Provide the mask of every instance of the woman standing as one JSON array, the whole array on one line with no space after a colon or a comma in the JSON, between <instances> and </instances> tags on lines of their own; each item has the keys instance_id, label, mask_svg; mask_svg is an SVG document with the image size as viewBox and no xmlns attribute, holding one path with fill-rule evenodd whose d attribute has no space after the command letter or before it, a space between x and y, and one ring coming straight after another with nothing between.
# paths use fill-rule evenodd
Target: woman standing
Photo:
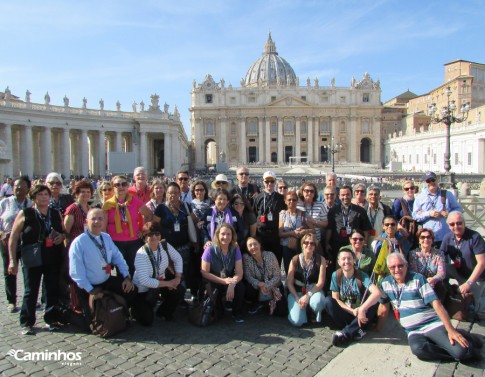
<instances>
[{"instance_id":1,"label":"woman standing","mask_svg":"<svg viewBox=\"0 0 485 377\"><path fill-rule=\"evenodd\" d=\"M14 195L0 201L0 231L1 236L0 247L2 255L4 272L6 297L8 302L7 311L11 313L17 311L16 302L17 304L17 277L8 273L9 257L8 243L14 222L17 215L22 209L29 208L32 206L32 202L27 196L31 186L31 183L27 176L22 176L14 180L13 190Z\"/></svg>"},{"instance_id":2,"label":"woman standing","mask_svg":"<svg viewBox=\"0 0 485 377\"><path fill-rule=\"evenodd\" d=\"M353 252L355 256L355 268L360 270L371 276L374 265L374 256L370 249L365 245L365 237L364 232L358 229L353 229L351 234L349 238L351 247Z\"/></svg>"},{"instance_id":3,"label":"woman standing","mask_svg":"<svg viewBox=\"0 0 485 377\"><path fill-rule=\"evenodd\" d=\"M87 213L91 207L88 203L92 196L94 190L91 184L85 180L78 181L74 187L73 193L76 198L76 202L67 207L64 217L64 223L66 230L69 235L69 239L70 243L79 235L83 233L87 229L86 222Z\"/></svg>"},{"instance_id":4,"label":"woman standing","mask_svg":"<svg viewBox=\"0 0 485 377\"><path fill-rule=\"evenodd\" d=\"M159 317L163 317L168 321L173 320L173 314L179 302L184 298L185 290L181 282L183 267L183 262L179 253L168 243L163 244L161 241L161 231L160 224L153 222L146 222L142 230L145 241L145 245L138 250L135 260L135 272L133 280L138 289L137 297L132 309L133 314L136 320L146 327L152 325L154 318L153 310L159 297L162 298L162 303L155 314Z\"/></svg>"},{"instance_id":5,"label":"woman standing","mask_svg":"<svg viewBox=\"0 0 485 377\"><path fill-rule=\"evenodd\" d=\"M33 327L36 321L35 313L40 284L43 276L45 285L45 308L44 319L52 331L56 329L60 318L59 299L59 281L63 247L63 243L66 238L65 231L59 211L49 207L51 196L49 188L43 185L38 185L30 192L30 196L34 203L33 208L23 209L18 215L14 223L9 242L10 260L8 274L16 275L18 271L17 246L20 238L23 250L21 255L23 263L22 269L24 277L24 290L23 302L20 315L20 323L23 328L22 335L31 335L35 334ZM41 255L40 265L26 266L26 246L35 244L39 243Z\"/></svg>"},{"instance_id":6,"label":"woman standing","mask_svg":"<svg viewBox=\"0 0 485 377\"><path fill-rule=\"evenodd\" d=\"M358 205L363 208L365 208L368 204L367 200L366 199L366 185L363 183L358 183L353 186L354 196L352 200L352 203Z\"/></svg>"},{"instance_id":7,"label":"woman standing","mask_svg":"<svg viewBox=\"0 0 485 377\"><path fill-rule=\"evenodd\" d=\"M148 207L137 198L128 193L128 182L125 176L114 176L111 182L114 189L114 196L106 201L103 206L103 210L105 213L103 226L121 252L128 265L131 277L134 273L134 262L137 251L144 244L140 237L141 235L138 222L138 214L142 214L145 222L152 220L153 214Z\"/></svg>"},{"instance_id":8,"label":"woman standing","mask_svg":"<svg viewBox=\"0 0 485 377\"><path fill-rule=\"evenodd\" d=\"M212 204L209 198L209 194L207 185L202 180L198 180L193 183L191 187L192 198L192 211L197 218L199 222L203 221L203 215ZM202 224L199 225L202 226Z\"/></svg>"},{"instance_id":9,"label":"woman standing","mask_svg":"<svg viewBox=\"0 0 485 377\"><path fill-rule=\"evenodd\" d=\"M55 172L52 172L47 175L46 180L47 187L49 188L51 193L51 197L49 207L58 210L63 215L68 206L75 202L71 194L62 194L61 191L63 187L63 181L61 175Z\"/></svg>"},{"instance_id":10,"label":"woman standing","mask_svg":"<svg viewBox=\"0 0 485 377\"><path fill-rule=\"evenodd\" d=\"M146 204L149 209L154 213L158 205L164 203L165 199L165 194L166 190L165 185L160 179L155 179L150 186L150 198L151 198Z\"/></svg>"},{"instance_id":11,"label":"woman standing","mask_svg":"<svg viewBox=\"0 0 485 377\"><path fill-rule=\"evenodd\" d=\"M315 235L310 233L303 236L301 242L303 252L293 258L290 264L287 280L288 298L288 306L289 312L288 319L292 325L299 327L308 322L307 315L307 305L315 313L317 322L321 322L321 312L324 307L324 298L323 287L325 282L326 264L325 258L316 253L316 247L317 243Z\"/></svg>"},{"instance_id":12,"label":"woman standing","mask_svg":"<svg viewBox=\"0 0 485 377\"><path fill-rule=\"evenodd\" d=\"M243 273L242 255L239 248L236 243L236 233L234 228L230 224L224 223L216 229L212 244L206 248L202 256L201 269L202 277L212 283L215 287L219 289L219 300L225 301L225 305L227 310L231 309L233 318L237 323L243 323L242 314L242 307L244 300L244 284L242 283Z\"/></svg>"},{"instance_id":13,"label":"woman standing","mask_svg":"<svg viewBox=\"0 0 485 377\"><path fill-rule=\"evenodd\" d=\"M240 217L242 221L242 240L244 241L240 246L243 253L247 252L246 243L248 236L255 237L256 233L256 224L257 220L253 210L249 206L249 201L245 201L240 194L234 194L230 202L232 209L235 210Z\"/></svg>"},{"instance_id":14,"label":"woman standing","mask_svg":"<svg viewBox=\"0 0 485 377\"><path fill-rule=\"evenodd\" d=\"M113 192L113 188L110 182L108 181L104 181L98 185L98 191L99 203L98 203L93 207L102 209L102 208L104 204L108 199L112 198L114 194Z\"/></svg>"},{"instance_id":15,"label":"woman standing","mask_svg":"<svg viewBox=\"0 0 485 377\"><path fill-rule=\"evenodd\" d=\"M426 278L428 283L432 286L441 302L446 294L445 280L446 276L446 261L443 252L437 249L433 246L434 242L434 233L431 229L423 228L418 230L417 235L419 242L419 247L411 251L409 257L409 271L420 273Z\"/></svg>"},{"instance_id":16,"label":"woman standing","mask_svg":"<svg viewBox=\"0 0 485 377\"><path fill-rule=\"evenodd\" d=\"M300 198L301 202L298 204L298 208L306 212L306 221L308 226L315 229L315 235L319 246L322 238L322 230L327 227L328 223L325 209L323 203L316 201L318 191L316 185L311 182L305 182L300 189ZM317 251L320 252L322 248L318 247Z\"/></svg>"},{"instance_id":17,"label":"woman standing","mask_svg":"<svg viewBox=\"0 0 485 377\"><path fill-rule=\"evenodd\" d=\"M305 234L314 232L314 230L309 228L306 226L305 217L305 213L297 208L298 197L296 191L289 191L285 197L285 202L288 208L287 210L281 210L279 217L279 231L280 243L282 247L283 263L286 275L288 272L289 266L292 258L299 253L299 246L301 237Z\"/></svg>"},{"instance_id":18,"label":"woman standing","mask_svg":"<svg viewBox=\"0 0 485 377\"><path fill-rule=\"evenodd\" d=\"M281 270L275 255L271 252L261 250L261 243L255 238L251 236L247 239L247 247L248 253L243 255L243 259L245 291L246 300L252 303L249 313L254 315L267 303L270 315L274 314L279 316L283 316L287 314L287 302L284 296L284 289L281 280Z\"/></svg>"}]
</instances>

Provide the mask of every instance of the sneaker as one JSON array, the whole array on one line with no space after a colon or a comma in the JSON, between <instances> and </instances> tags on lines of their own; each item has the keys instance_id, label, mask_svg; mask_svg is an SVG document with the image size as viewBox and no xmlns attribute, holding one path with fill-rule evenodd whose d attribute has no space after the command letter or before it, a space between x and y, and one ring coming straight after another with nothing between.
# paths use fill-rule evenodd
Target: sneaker
<instances>
[{"instance_id":1,"label":"sneaker","mask_svg":"<svg viewBox=\"0 0 485 377\"><path fill-rule=\"evenodd\" d=\"M245 321L241 316L237 315L234 315L232 316L235 322L238 323L244 323Z\"/></svg>"},{"instance_id":2,"label":"sneaker","mask_svg":"<svg viewBox=\"0 0 485 377\"><path fill-rule=\"evenodd\" d=\"M332 338L332 343L334 346L338 346L343 347L347 346L350 341L342 332L339 331L335 333Z\"/></svg>"},{"instance_id":3,"label":"sneaker","mask_svg":"<svg viewBox=\"0 0 485 377\"><path fill-rule=\"evenodd\" d=\"M22 335L35 335L35 332L33 328L29 326L24 326L26 327L23 327L20 333Z\"/></svg>"},{"instance_id":4,"label":"sneaker","mask_svg":"<svg viewBox=\"0 0 485 377\"><path fill-rule=\"evenodd\" d=\"M255 314L263 308L263 304L259 303L257 303L253 305L252 306L248 311L249 314Z\"/></svg>"},{"instance_id":5,"label":"sneaker","mask_svg":"<svg viewBox=\"0 0 485 377\"><path fill-rule=\"evenodd\" d=\"M17 310L17 308L15 304L11 303L9 303L7 307L7 312L10 313L15 313Z\"/></svg>"},{"instance_id":6,"label":"sneaker","mask_svg":"<svg viewBox=\"0 0 485 377\"><path fill-rule=\"evenodd\" d=\"M45 325L45 329L49 331L50 332L56 332L60 330L61 328L61 324L57 322L49 324L47 324Z\"/></svg>"},{"instance_id":7,"label":"sneaker","mask_svg":"<svg viewBox=\"0 0 485 377\"><path fill-rule=\"evenodd\" d=\"M354 335L354 339L357 340L361 340L366 334L366 332L359 328L358 333Z\"/></svg>"}]
</instances>

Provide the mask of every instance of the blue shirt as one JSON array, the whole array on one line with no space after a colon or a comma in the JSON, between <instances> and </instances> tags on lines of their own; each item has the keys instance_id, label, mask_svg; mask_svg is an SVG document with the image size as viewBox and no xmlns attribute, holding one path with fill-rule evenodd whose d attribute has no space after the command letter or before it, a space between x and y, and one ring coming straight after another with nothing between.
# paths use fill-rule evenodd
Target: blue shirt
<instances>
[{"instance_id":1,"label":"blue shirt","mask_svg":"<svg viewBox=\"0 0 485 377\"><path fill-rule=\"evenodd\" d=\"M106 262L101 252L86 232L84 232L73 241L69 250L69 273L74 282L81 288L89 292L95 287L92 286L102 284L109 278L110 274L106 273L105 265L110 264L117 266L120 273L123 277L129 277L129 272L128 267L121 253L108 234L103 232L97 237L92 235L101 246L101 236L104 243L107 257Z\"/></svg>"},{"instance_id":2,"label":"blue shirt","mask_svg":"<svg viewBox=\"0 0 485 377\"><path fill-rule=\"evenodd\" d=\"M430 217L430 211L434 210L439 211L446 210L448 213L454 211L462 212L462 208L455 197L450 191L446 190L446 199L444 207L443 205L441 195L441 189L438 189L436 195L431 195L427 189L427 188L415 198L412 217L423 224L423 228L430 228L434 233L435 237L435 241L442 241L444 236L451 231L448 226L445 217L433 218Z\"/></svg>"}]
</instances>

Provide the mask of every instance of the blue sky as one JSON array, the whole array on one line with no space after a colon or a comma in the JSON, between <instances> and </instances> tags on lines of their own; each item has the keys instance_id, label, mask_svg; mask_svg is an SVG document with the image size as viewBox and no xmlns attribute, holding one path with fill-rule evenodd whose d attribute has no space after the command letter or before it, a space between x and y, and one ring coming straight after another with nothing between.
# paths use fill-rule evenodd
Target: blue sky
<instances>
[{"instance_id":1,"label":"blue sky","mask_svg":"<svg viewBox=\"0 0 485 377\"><path fill-rule=\"evenodd\" d=\"M178 106L187 134L189 129L190 90L194 79L200 83L209 72L217 82L223 77L226 83L238 87L248 68L261 55L269 30L280 54L291 64L302 86L308 76L319 78L320 86L328 86L334 76L337 86L349 86L353 75L358 81L365 72L381 82L383 102L409 89L420 95L443 83L443 63L459 59L485 63L485 6L482 0L453 1L449 0L432 1L302 0L233 0L126 1L122 0L42 1L23 1L2 1L0 8L0 91L8 85L13 93L23 99L27 88L32 92L32 101L42 103L45 92L49 91L52 105L61 105L64 95L69 96L71 106L81 107L83 97L87 98L89 108L98 108L99 99L104 98L105 108L114 110L117 99L122 103L122 110L131 111L132 101L149 103L152 93L160 94L160 102Z\"/></svg>"}]
</instances>

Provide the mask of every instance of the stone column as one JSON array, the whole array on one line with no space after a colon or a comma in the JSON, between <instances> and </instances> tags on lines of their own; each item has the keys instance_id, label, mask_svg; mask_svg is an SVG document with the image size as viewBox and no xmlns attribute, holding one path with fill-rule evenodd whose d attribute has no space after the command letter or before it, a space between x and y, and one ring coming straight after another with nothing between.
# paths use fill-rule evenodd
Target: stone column
<instances>
[{"instance_id":1,"label":"stone column","mask_svg":"<svg viewBox=\"0 0 485 377\"><path fill-rule=\"evenodd\" d=\"M220 117L219 122L219 128L220 132L219 139L220 141L218 145L218 152L219 154L221 150L224 150L224 152L228 157L229 155L227 148L228 148L227 139L226 118L224 117Z\"/></svg>"},{"instance_id":2,"label":"stone column","mask_svg":"<svg viewBox=\"0 0 485 377\"><path fill-rule=\"evenodd\" d=\"M241 119L240 124L241 124L240 131L241 138L240 143L240 164L245 165L247 162L246 140L246 119Z\"/></svg>"},{"instance_id":3,"label":"stone column","mask_svg":"<svg viewBox=\"0 0 485 377\"><path fill-rule=\"evenodd\" d=\"M320 120L318 117L314 117L313 120L313 129L314 135L313 139L314 147L314 161L316 161L320 162Z\"/></svg>"},{"instance_id":4,"label":"stone column","mask_svg":"<svg viewBox=\"0 0 485 377\"><path fill-rule=\"evenodd\" d=\"M83 129L81 132L81 138L80 142L81 150L81 162L80 167L81 169L80 174L87 178L88 174L89 167L88 163L89 161L88 150L88 137L87 130Z\"/></svg>"},{"instance_id":5,"label":"stone column","mask_svg":"<svg viewBox=\"0 0 485 377\"><path fill-rule=\"evenodd\" d=\"M165 132L164 137L164 168L165 176L171 177L174 173L172 170L172 159L173 161L172 152L172 139L171 134Z\"/></svg>"},{"instance_id":6,"label":"stone column","mask_svg":"<svg viewBox=\"0 0 485 377\"><path fill-rule=\"evenodd\" d=\"M265 146L265 150L264 159L267 164L271 161L271 118L267 116L266 120L265 135L265 142L266 140Z\"/></svg>"},{"instance_id":7,"label":"stone column","mask_svg":"<svg viewBox=\"0 0 485 377\"><path fill-rule=\"evenodd\" d=\"M5 139L6 149L5 154L10 157L8 161L5 165L5 175L9 176L13 176L13 143L12 138L11 125L6 123L5 128Z\"/></svg>"},{"instance_id":8,"label":"stone column","mask_svg":"<svg viewBox=\"0 0 485 377\"><path fill-rule=\"evenodd\" d=\"M277 142L278 150L277 148L278 158L278 163L281 164L284 162L283 145L283 120L282 118L278 118L278 137Z\"/></svg>"},{"instance_id":9,"label":"stone column","mask_svg":"<svg viewBox=\"0 0 485 377\"><path fill-rule=\"evenodd\" d=\"M260 117L258 119L258 147L257 160L261 162L264 158L264 118Z\"/></svg>"},{"instance_id":10,"label":"stone column","mask_svg":"<svg viewBox=\"0 0 485 377\"><path fill-rule=\"evenodd\" d=\"M378 117L376 117L371 120L369 120L370 124L371 131L371 135L369 135L371 139L372 155L370 162L374 164L378 164L381 169L381 165L385 162L381 159L381 146L382 148L381 141L381 119ZM466 156L466 152L461 155Z\"/></svg>"},{"instance_id":11,"label":"stone column","mask_svg":"<svg viewBox=\"0 0 485 377\"><path fill-rule=\"evenodd\" d=\"M24 154L22 174L28 175L29 177L33 177L33 150L32 129L32 125L25 125L25 141L24 148L25 146Z\"/></svg>"},{"instance_id":12,"label":"stone column","mask_svg":"<svg viewBox=\"0 0 485 377\"><path fill-rule=\"evenodd\" d=\"M295 156L300 156L301 152L300 146L301 142L301 131L300 118L298 118L296 119L295 130L295 139L296 143L295 152Z\"/></svg>"},{"instance_id":13,"label":"stone column","mask_svg":"<svg viewBox=\"0 0 485 377\"><path fill-rule=\"evenodd\" d=\"M71 157L70 138L69 129L65 128L64 128L62 137L63 136L61 148L62 163L62 167L61 169L62 173L65 177L69 178L71 174Z\"/></svg>"},{"instance_id":14,"label":"stone column","mask_svg":"<svg viewBox=\"0 0 485 377\"><path fill-rule=\"evenodd\" d=\"M147 162L148 164L147 153L148 155L147 144L147 135L146 131L140 131L140 165L148 169Z\"/></svg>"},{"instance_id":15,"label":"stone column","mask_svg":"<svg viewBox=\"0 0 485 377\"><path fill-rule=\"evenodd\" d=\"M116 147L115 151L118 152L122 152L122 136L121 132L115 132L116 142Z\"/></svg>"},{"instance_id":16,"label":"stone column","mask_svg":"<svg viewBox=\"0 0 485 377\"><path fill-rule=\"evenodd\" d=\"M106 131L102 130L98 132L98 172L97 172L100 176L104 176L106 173L106 151L105 136L105 132Z\"/></svg>"},{"instance_id":17,"label":"stone column","mask_svg":"<svg viewBox=\"0 0 485 377\"><path fill-rule=\"evenodd\" d=\"M42 141L43 139L42 148L43 152L42 161L43 163L42 170L44 174L47 174L52 171L52 154L51 156L52 149L52 145L51 128L49 127L45 127L44 129L43 136Z\"/></svg>"},{"instance_id":18,"label":"stone column","mask_svg":"<svg viewBox=\"0 0 485 377\"><path fill-rule=\"evenodd\" d=\"M352 116L349 120L349 124L347 128L347 135L349 135L348 141L348 145L346 146L348 158L350 163L360 162L360 142L356 142L356 134L359 133L357 118Z\"/></svg>"},{"instance_id":19,"label":"stone column","mask_svg":"<svg viewBox=\"0 0 485 377\"><path fill-rule=\"evenodd\" d=\"M307 134L306 136L307 140L307 144L308 152L307 150L308 159L311 163L315 161L313 144L314 144L312 134L313 136L313 118L309 117L308 119L307 117Z\"/></svg>"}]
</instances>

